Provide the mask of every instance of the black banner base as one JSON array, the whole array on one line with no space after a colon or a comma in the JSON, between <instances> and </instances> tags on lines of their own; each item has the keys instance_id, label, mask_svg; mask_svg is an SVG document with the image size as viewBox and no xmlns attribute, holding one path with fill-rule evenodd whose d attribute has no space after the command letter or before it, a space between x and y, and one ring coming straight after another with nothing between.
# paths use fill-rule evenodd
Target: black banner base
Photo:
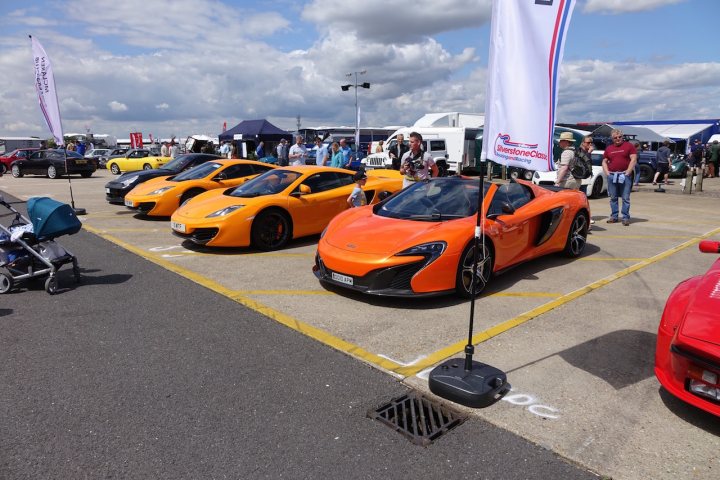
<instances>
[{"instance_id":1,"label":"black banner base","mask_svg":"<svg viewBox=\"0 0 720 480\"><path fill-rule=\"evenodd\" d=\"M434 368L429 375L429 386L432 393L455 403L473 408L484 408L490 406L498 401L509 392L511 387L504 372L494 367L473 360L471 370L464 369L465 359L459 358L448 360Z\"/></svg>"}]
</instances>

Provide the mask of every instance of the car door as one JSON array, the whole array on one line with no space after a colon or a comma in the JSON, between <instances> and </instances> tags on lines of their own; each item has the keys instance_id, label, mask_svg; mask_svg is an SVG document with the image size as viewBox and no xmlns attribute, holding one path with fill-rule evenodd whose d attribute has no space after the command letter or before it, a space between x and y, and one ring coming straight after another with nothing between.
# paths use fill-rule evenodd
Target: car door
<instances>
[{"instance_id":1,"label":"car door","mask_svg":"<svg viewBox=\"0 0 720 480\"><path fill-rule=\"evenodd\" d=\"M34 153L24 162L22 167L23 173L36 174L45 174L49 163L47 157L48 151L39 151Z\"/></svg>"},{"instance_id":2,"label":"car door","mask_svg":"<svg viewBox=\"0 0 720 480\"><path fill-rule=\"evenodd\" d=\"M347 174L336 172L320 172L308 175L300 184L310 188L310 193L300 194L300 187L296 188L294 193L289 200L290 213L293 218L294 237L312 234L320 233L334 216L348 208L347 199L353 188L352 174Z\"/></svg>"},{"instance_id":3,"label":"car door","mask_svg":"<svg viewBox=\"0 0 720 480\"><path fill-rule=\"evenodd\" d=\"M496 264L501 268L508 266L523 260L532 252L534 245L531 241L531 234L535 229L532 224L537 221L533 217L534 213L528 208L524 208L532 199L532 194L529 188L519 183L510 183L498 187L488 210L488 216L497 215L495 222L497 229L497 233ZM503 204L507 204L515 211L511 214L503 214Z\"/></svg>"}]
</instances>

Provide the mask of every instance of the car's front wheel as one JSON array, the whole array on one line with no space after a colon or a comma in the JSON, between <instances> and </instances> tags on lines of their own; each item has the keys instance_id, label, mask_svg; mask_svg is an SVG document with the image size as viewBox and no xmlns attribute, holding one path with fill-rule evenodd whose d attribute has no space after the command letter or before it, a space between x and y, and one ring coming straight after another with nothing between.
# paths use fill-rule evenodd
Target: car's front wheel
<instances>
[{"instance_id":1,"label":"car's front wheel","mask_svg":"<svg viewBox=\"0 0 720 480\"><path fill-rule=\"evenodd\" d=\"M115 175L119 175L121 172L119 166L116 164L118 163L112 163L110 169L111 173Z\"/></svg>"},{"instance_id":2,"label":"car's front wheel","mask_svg":"<svg viewBox=\"0 0 720 480\"><path fill-rule=\"evenodd\" d=\"M603 182L602 178L599 175L595 180L592 186L591 193L591 198L599 198L602 193L602 188Z\"/></svg>"},{"instance_id":3,"label":"car's front wheel","mask_svg":"<svg viewBox=\"0 0 720 480\"><path fill-rule=\"evenodd\" d=\"M11 170L12 176L16 178L19 178L23 177L23 174L19 166L17 165L12 165Z\"/></svg>"},{"instance_id":4,"label":"car's front wheel","mask_svg":"<svg viewBox=\"0 0 720 480\"><path fill-rule=\"evenodd\" d=\"M579 211L574 218L568 233L566 244L564 251L567 256L573 258L579 257L583 252L586 245L588 226L588 219L585 213Z\"/></svg>"},{"instance_id":5,"label":"car's front wheel","mask_svg":"<svg viewBox=\"0 0 720 480\"><path fill-rule=\"evenodd\" d=\"M251 233L252 244L260 250L267 251L275 250L283 247L291 238L291 230L290 219L285 212L278 210L266 210L257 216L253 222Z\"/></svg>"},{"instance_id":6,"label":"car's front wheel","mask_svg":"<svg viewBox=\"0 0 720 480\"><path fill-rule=\"evenodd\" d=\"M146 163L143 166L143 170L148 170L152 169L152 166L150 164Z\"/></svg>"},{"instance_id":7,"label":"car's front wheel","mask_svg":"<svg viewBox=\"0 0 720 480\"><path fill-rule=\"evenodd\" d=\"M486 287L490 281L493 273L494 259L492 247L486 242L484 244L481 238L479 245L480 245L477 261L477 269L475 285L472 287L473 273L473 266L475 253L475 239L473 239L463 252L458 265L456 277L456 293L460 296L466 298L471 298L474 290L474 296L479 295Z\"/></svg>"},{"instance_id":8,"label":"car's front wheel","mask_svg":"<svg viewBox=\"0 0 720 480\"><path fill-rule=\"evenodd\" d=\"M47 167L47 177L51 179L55 179L58 178L58 173L56 167L53 165L51 165Z\"/></svg>"}]
</instances>

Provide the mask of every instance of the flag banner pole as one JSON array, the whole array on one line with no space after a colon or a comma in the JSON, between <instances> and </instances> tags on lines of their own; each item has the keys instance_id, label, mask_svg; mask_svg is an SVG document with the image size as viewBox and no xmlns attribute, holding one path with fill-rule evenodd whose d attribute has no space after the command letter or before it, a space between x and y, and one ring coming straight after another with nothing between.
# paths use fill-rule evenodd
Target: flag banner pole
<instances>
[{"instance_id":1,"label":"flag banner pole","mask_svg":"<svg viewBox=\"0 0 720 480\"><path fill-rule=\"evenodd\" d=\"M565 35L570 19L575 0L541 0L518 2L503 0L493 0L485 111L485 120L481 160L489 159L503 165L543 171L552 170L552 153L555 112L557 101L557 75L562 57ZM473 360L474 349L473 338L475 304L479 284L487 281L492 274L491 258L483 231L484 223L484 177L481 172L479 180L478 205L474 238L473 264L470 291L470 316L464 362L452 358L435 367L429 374L429 387L433 393L443 398L468 407L483 408L494 404L511 390L505 372L492 366Z\"/></svg>"},{"instance_id":2,"label":"flag banner pole","mask_svg":"<svg viewBox=\"0 0 720 480\"><path fill-rule=\"evenodd\" d=\"M31 42L35 72L35 86L41 111L44 119L55 140L57 146L63 148L64 158L65 174L68 178L70 190L71 205L76 214L81 215L86 213L85 209L75 208L70 176L68 171L67 148L65 144L53 70L51 62L43 47L37 39L29 35Z\"/></svg>"}]
</instances>

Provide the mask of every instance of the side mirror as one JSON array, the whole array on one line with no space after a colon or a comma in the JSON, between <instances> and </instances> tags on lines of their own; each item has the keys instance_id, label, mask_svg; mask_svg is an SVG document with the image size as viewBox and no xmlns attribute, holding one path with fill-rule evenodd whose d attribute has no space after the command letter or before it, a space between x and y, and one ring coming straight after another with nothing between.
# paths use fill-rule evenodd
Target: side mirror
<instances>
[{"instance_id":1,"label":"side mirror","mask_svg":"<svg viewBox=\"0 0 720 480\"><path fill-rule=\"evenodd\" d=\"M224 172L219 172L219 173L211 179L214 181L222 181L227 179L228 178L226 173Z\"/></svg>"},{"instance_id":2,"label":"side mirror","mask_svg":"<svg viewBox=\"0 0 720 480\"><path fill-rule=\"evenodd\" d=\"M391 196L392 196L393 193L388 191L381 191L378 195L379 202L380 201L382 201Z\"/></svg>"},{"instance_id":3,"label":"side mirror","mask_svg":"<svg viewBox=\"0 0 720 480\"><path fill-rule=\"evenodd\" d=\"M312 193L311 188L306 185L302 184L297 188L299 189L290 195L298 197Z\"/></svg>"},{"instance_id":4,"label":"side mirror","mask_svg":"<svg viewBox=\"0 0 720 480\"><path fill-rule=\"evenodd\" d=\"M515 210L513 206L510 203L506 202L502 202L501 207L501 213L494 213L490 214L485 218L492 219L496 219L498 216L503 215L510 215L514 214Z\"/></svg>"}]
</instances>

